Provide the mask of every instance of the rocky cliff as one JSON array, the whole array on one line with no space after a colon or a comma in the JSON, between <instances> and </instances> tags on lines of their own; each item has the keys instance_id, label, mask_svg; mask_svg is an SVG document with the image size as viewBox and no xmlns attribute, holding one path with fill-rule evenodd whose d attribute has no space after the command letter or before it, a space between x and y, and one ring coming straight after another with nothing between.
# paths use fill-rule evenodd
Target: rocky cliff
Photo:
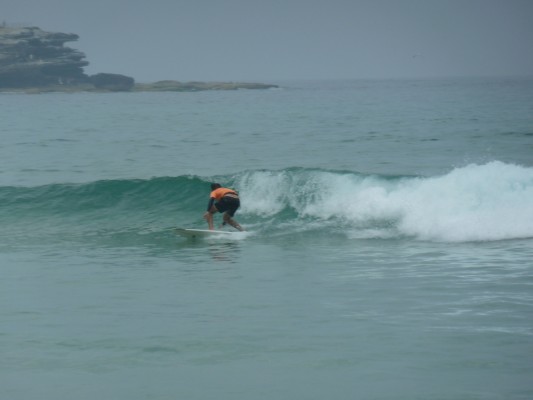
<instances>
[{"instance_id":1,"label":"rocky cliff","mask_svg":"<svg viewBox=\"0 0 533 400\"><path fill-rule=\"evenodd\" d=\"M187 91L214 90L257 89L273 88L278 86L255 83L194 82L162 81L151 84L136 84L133 78L118 74L100 73L88 77L82 69L90 63L85 60L85 54L77 50L64 46L68 42L78 41L79 36L74 34L46 32L37 27L24 27L20 28L8 27L4 24L0 29L0 90L21 90L32 93L52 91Z\"/></svg>"},{"instance_id":2,"label":"rocky cliff","mask_svg":"<svg viewBox=\"0 0 533 400\"><path fill-rule=\"evenodd\" d=\"M9 88L19 88L54 85L70 85L88 82L89 77L83 72L83 67L88 65L83 53L65 46L64 43L78 40L78 35L74 34L45 32L36 27L14 28L0 27L0 87Z\"/></svg>"}]
</instances>

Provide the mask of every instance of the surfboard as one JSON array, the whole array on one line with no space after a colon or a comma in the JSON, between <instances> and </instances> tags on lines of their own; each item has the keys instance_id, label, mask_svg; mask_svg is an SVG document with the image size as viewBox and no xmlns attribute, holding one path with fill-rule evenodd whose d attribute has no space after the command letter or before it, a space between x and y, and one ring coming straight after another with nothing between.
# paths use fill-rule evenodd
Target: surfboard
<instances>
[{"instance_id":1,"label":"surfboard","mask_svg":"<svg viewBox=\"0 0 533 400\"><path fill-rule=\"evenodd\" d=\"M194 238L209 237L220 235L225 236L229 236L239 232L223 231L214 230L200 229L195 229L177 228L173 230L177 234L184 237Z\"/></svg>"}]
</instances>

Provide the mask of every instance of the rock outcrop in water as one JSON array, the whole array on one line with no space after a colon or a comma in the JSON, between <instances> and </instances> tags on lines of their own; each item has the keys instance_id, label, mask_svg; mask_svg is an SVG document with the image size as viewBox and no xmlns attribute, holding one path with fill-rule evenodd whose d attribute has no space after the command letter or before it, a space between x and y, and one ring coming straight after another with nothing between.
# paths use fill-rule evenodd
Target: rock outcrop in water
<instances>
[{"instance_id":1,"label":"rock outcrop in water","mask_svg":"<svg viewBox=\"0 0 533 400\"><path fill-rule=\"evenodd\" d=\"M77 41L79 36L75 34L64 33L46 32L37 27L24 27L20 28L8 27L4 24L0 29L0 90L19 90L38 93L52 91L70 92L75 91L189 91L212 90L257 89L273 88L278 86L256 83L212 82L194 82L162 81L146 84L136 84L133 78L121 74L100 73L90 76L84 73L83 68L90 64L85 59L85 53L65 46L67 42Z\"/></svg>"},{"instance_id":2,"label":"rock outcrop in water","mask_svg":"<svg viewBox=\"0 0 533 400\"><path fill-rule=\"evenodd\" d=\"M128 91L133 88L135 83L133 78L118 74L98 73L98 74L90 76L89 80L93 84L95 88L107 90L112 91Z\"/></svg>"}]
</instances>

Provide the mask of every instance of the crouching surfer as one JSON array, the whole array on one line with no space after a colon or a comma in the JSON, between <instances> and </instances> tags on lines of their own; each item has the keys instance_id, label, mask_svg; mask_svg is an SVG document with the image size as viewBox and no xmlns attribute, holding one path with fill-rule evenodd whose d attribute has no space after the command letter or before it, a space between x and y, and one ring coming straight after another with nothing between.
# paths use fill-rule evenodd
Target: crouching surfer
<instances>
[{"instance_id":1,"label":"crouching surfer","mask_svg":"<svg viewBox=\"0 0 533 400\"><path fill-rule=\"evenodd\" d=\"M213 215L218 212L223 213L223 225L228 224L240 231L244 231L244 229L240 226L238 222L233 219L234 214L240 206L240 200L238 194L234 190L222 187L219 183L213 183L211 186L211 192L207 210L204 215L204 218L207 222L210 230L214 230Z\"/></svg>"}]
</instances>

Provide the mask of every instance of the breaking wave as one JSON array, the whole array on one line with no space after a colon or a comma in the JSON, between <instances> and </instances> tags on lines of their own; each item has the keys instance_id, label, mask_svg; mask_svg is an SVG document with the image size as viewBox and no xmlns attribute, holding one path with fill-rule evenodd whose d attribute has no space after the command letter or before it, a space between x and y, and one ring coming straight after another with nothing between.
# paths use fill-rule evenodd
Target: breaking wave
<instances>
[{"instance_id":1,"label":"breaking wave","mask_svg":"<svg viewBox=\"0 0 533 400\"><path fill-rule=\"evenodd\" d=\"M173 226L206 226L201 217L207 203L210 182L216 181L239 190L243 204L237 215L238 221L261 235L306 233L339 234L351 239L396 238L403 237L425 240L450 242L503 240L533 237L533 168L519 166L496 161L482 165L472 165L454 169L442 176L428 177L366 175L353 172L297 168L278 170L245 171L231 176L205 177L190 176L160 177L147 180L111 180L80 184L57 184L34 187L0 187L0 217L5 221L0 233L29 230L72 232L74 228L80 233L139 231L147 228L162 231Z\"/></svg>"}]
</instances>

